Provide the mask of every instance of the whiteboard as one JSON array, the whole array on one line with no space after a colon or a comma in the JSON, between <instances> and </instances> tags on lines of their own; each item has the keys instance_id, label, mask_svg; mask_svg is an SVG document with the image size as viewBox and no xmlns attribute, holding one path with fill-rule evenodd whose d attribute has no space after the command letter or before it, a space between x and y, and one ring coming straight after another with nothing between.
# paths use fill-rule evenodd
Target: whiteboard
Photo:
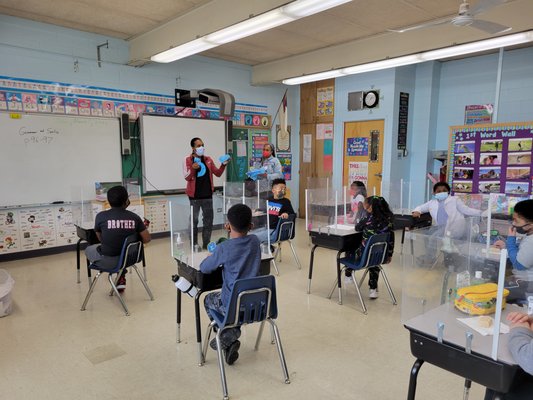
<instances>
[{"instance_id":1,"label":"whiteboard","mask_svg":"<svg viewBox=\"0 0 533 400\"><path fill-rule=\"evenodd\" d=\"M186 181L183 174L183 162L186 156L191 154L190 140L197 136L203 140L205 147L205 154L211 157L218 167L220 163L218 158L226 153L226 125L224 120L213 120L194 118L161 116L155 115L140 115L141 129L142 157L143 175L143 192L161 192L165 193L183 191L186 187ZM226 178L226 172L219 178L214 175L214 186L222 186Z\"/></svg>"},{"instance_id":2,"label":"whiteboard","mask_svg":"<svg viewBox=\"0 0 533 400\"><path fill-rule=\"evenodd\" d=\"M85 199L92 199L95 195L94 185L96 181L122 181L122 167L119 120L115 118L82 117L78 116L0 113L0 171L2 171L2 189L0 193L0 206L10 206L82 200L80 191L83 191Z\"/></svg>"}]
</instances>

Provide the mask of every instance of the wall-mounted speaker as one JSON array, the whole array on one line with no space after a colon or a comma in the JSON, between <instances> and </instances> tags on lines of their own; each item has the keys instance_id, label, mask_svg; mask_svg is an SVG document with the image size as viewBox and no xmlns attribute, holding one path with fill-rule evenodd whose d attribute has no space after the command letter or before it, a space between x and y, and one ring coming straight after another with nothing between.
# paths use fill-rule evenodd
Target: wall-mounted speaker
<instances>
[{"instance_id":1,"label":"wall-mounted speaker","mask_svg":"<svg viewBox=\"0 0 533 400\"><path fill-rule=\"evenodd\" d=\"M129 122L129 114L123 113L120 120L121 138L121 146L123 155L130 155L131 153L130 131Z\"/></svg>"}]
</instances>

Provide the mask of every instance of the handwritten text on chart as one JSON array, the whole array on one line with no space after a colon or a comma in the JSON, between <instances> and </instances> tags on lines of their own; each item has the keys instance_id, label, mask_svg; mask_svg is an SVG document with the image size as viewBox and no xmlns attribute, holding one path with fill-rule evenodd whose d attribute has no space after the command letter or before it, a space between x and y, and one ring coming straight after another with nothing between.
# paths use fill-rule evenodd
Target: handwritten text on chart
<instances>
[{"instance_id":1,"label":"handwritten text on chart","mask_svg":"<svg viewBox=\"0 0 533 400\"><path fill-rule=\"evenodd\" d=\"M52 143L54 139L60 132L56 129L51 128L41 129L35 129L24 127L19 128L19 135L23 137L24 143L25 145L38 144L48 144Z\"/></svg>"}]
</instances>

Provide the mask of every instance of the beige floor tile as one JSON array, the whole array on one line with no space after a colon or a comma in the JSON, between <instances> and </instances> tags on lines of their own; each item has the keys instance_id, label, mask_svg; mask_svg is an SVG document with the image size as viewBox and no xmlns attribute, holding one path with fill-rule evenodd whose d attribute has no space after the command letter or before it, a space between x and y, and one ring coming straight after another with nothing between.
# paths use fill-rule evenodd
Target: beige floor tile
<instances>
[{"instance_id":1,"label":"beige floor tile","mask_svg":"<svg viewBox=\"0 0 533 400\"><path fill-rule=\"evenodd\" d=\"M131 314L126 318L116 298L108 296L107 281L101 279L85 311L81 312L80 307L88 288L87 279L76 285L75 252L2 263L0 267L6 269L16 281L13 293L14 307L13 314L0 320L0 398L17 400L162 399L221 399L221 390L215 352L210 349L205 366L198 368L194 326L193 301L184 295L181 336L183 342L176 344L175 302L176 292L170 277L176 270L166 239L156 239L147 246L148 280L156 300L151 302L136 276L129 274L125 298ZM298 270L288 247L283 248L283 262L278 263L281 273L277 279L279 311L278 322L292 384L284 384L277 352L265 333L259 352L252 351L258 327L250 326L243 329L241 356L234 366L226 368L231 399L325 399L394 400L406 398L410 368L414 361L409 349L408 333L401 323L401 305L393 306L383 285L378 300L367 301L368 315L362 315L353 288L345 289L344 305L337 304L336 293L331 300L326 298L335 277L335 252L317 249L311 295L306 294L310 248L303 221L299 221L296 246L303 268ZM430 365L424 365L419 375L417 399L445 400L462 398L463 379ZM401 272L398 250L394 262L386 268L397 298L401 302ZM483 399L483 388L473 384L470 400ZM207 321L205 313L201 324L205 328Z\"/></svg>"}]
</instances>

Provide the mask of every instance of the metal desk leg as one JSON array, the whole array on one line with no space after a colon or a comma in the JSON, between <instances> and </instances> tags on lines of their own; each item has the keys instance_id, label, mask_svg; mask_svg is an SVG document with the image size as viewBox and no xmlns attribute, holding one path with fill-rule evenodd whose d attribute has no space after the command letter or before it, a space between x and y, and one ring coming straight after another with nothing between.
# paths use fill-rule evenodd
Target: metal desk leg
<instances>
[{"instance_id":1,"label":"metal desk leg","mask_svg":"<svg viewBox=\"0 0 533 400\"><path fill-rule=\"evenodd\" d=\"M318 246L316 245L314 245L311 251L310 261L309 270L308 281L308 285L307 294L310 294L311 284L313 267L314 259L314 253L315 251Z\"/></svg>"},{"instance_id":2,"label":"metal desk leg","mask_svg":"<svg viewBox=\"0 0 533 400\"><path fill-rule=\"evenodd\" d=\"M201 327L200 304L199 305L200 296L202 292L199 290L196 295L194 300L195 302L195 308L196 330L196 337L198 346L199 362L199 366L203 365L205 361L203 356L202 347Z\"/></svg>"},{"instance_id":3,"label":"metal desk leg","mask_svg":"<svg viewBox=\"0 0 533 400\"><path fill-rule=\"evenodd\" d=\"M77 283L79 284L81 283L80 276L80 257L81 245L81 241L84 240L80 238L77 242L76 246L77 262Z\"/></svg>"},{"instance_id":4,"label":"metal desk leg","mask_svg":"<svg viewBox=\"0 0 533 400\"><path fill-rule=\"evenodd\" d=\"M424 360L418 359L417 359L413 365L413 366L411 370L409 384L408 395L407 400L413 400L415 399L417 380L417 376L420 369L424 362Z\"/></svg>"},{"instance_id":5,"label":"metal desk leg","mask_svg":"<svg viewBox=\"0 0 533 400\"><path fill-rule=\"evenodd\" d=\"M180 334L181 314L181 292L178 288L177 290L176 305L176 315L177 329L176 333L177 337L177 343L181 342Z\"/></svg>"},{"instance_id":6,"label":"metal desk leg","mask_svg":"<svg viewBox=\"0 0 533 400\"><path fill-rule=\"evenodd\" d=\"M87 269L87 273L89 285L91 284L91 269L89 268L90 264L89 260L87 258L86 263Z\"/></svg>"},{"instance_id":7,"label":"metal desk leg","mask_svg":"<svg viewBox=\"0 0 533 400\"><path fill-rule=\"evenodd\" d=\"M143 271L144 279L147 283L147 278L146 265L145 256L144 247L143 245L142 252L142 259Z\"/></svg>"},{"instance_id":8,"label":"metal desk leg","mask_svg":"<svg viewBox=\"0 0 533 400\"><path fill-rule=\"evenodd\" d=\"M341 251L340 249L337 254L336 260L337 276L338 291L339 295L339 299L338 304L342 305L343 299L342 301L342 296L341 277L341 269L339 260L340 258L341 253L343 253L342 249Z\"/></svg>"}]
</instances>

